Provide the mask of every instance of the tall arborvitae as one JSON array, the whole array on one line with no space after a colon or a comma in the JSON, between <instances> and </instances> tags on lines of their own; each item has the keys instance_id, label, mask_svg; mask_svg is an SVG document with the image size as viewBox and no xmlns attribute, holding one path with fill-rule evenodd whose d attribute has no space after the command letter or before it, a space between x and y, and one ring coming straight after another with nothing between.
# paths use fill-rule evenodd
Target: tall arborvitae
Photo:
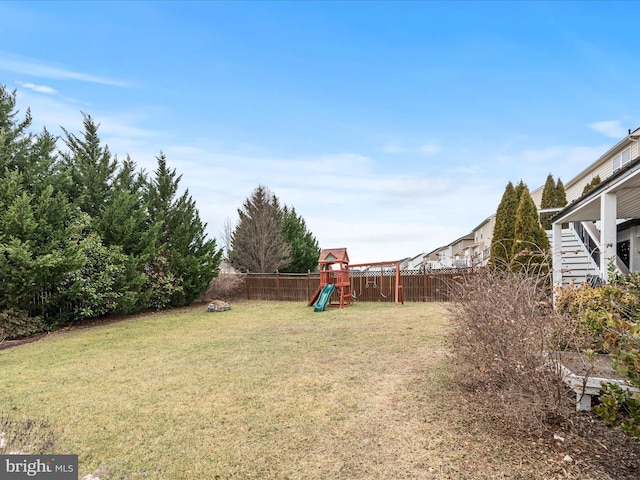
<instances>
[{"instance_id":1,"label":"tall arborvitae","mask_svg":"<svg viewBox=\"0 0 640 480\"><path fill-rule=\"evenodd\" d=\"M567 200L566 193L563 182L558 178L556 186L555 198L555 202L554 206L560 208L567 206Z\"/></svg>"},{"instance_id":2,"label":"tall arborvitae","mask_svg":"<svg viewBox=\"0 0 640 480\"><path fill-rule=\"evenodd\" d=\"M506 187L496 213L496 219L491 246L491 251L490 266L494 268L503 269L507 269L511 259L511 255L515 226L515 221L518 205L516 190L510 181Z\"/></svg>"},{"instance_id":3,"label":"tall arborvitae","mask_svg":"<svg viewBox=\"0 0 640 480\"><path fill-rule=\"evenodd\" d=\"M540 206L541 209L548 209L556 207L557 197L557 192L556 183L551 173L547 177L542 194ZM540 221L544 229L547 230L551 229L551 219L554 213L550 212L543 212L540 216Z\"/></svg>"},{"instance_id":4,"label":"tall arborvitae","mask_svg":"<svg viewBox=\"0 0 640 480\"><path fill-rule=\"evenodd\" d=\"M530 273L536 273L547 267L544 263L547 253L550 248L548 238L544 230L540 224L536 207L529 193L528 188L525 187L521 196L516 215L514 230L513 242L511 254L511 268L517 271L526 271Z\"/></svg>"}]
</instances>

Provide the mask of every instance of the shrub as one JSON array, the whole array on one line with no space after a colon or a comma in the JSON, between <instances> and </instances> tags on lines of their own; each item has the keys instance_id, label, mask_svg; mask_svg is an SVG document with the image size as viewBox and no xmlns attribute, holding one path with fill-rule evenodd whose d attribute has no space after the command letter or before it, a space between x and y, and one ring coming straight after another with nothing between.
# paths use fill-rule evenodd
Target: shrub
<instances>
[{"instance_id":1,"label":"shrub","mask_svg":"<svg viewBox=\"0 0 640 480\"><path fill-rule=\"evenodd\" d=\"M575 323L582 325L593 336L595 348L612 356L614 367L627 378L630 384L640 388L640 274L620 275L610 271L608 282L601 287L593 287L583 283L577 290L571 286L558 292L557 303L559 311L563 312ZM640 439L640 397L636 394L625 393L620 388L613 386L605 386L600 399L602 404L593 410L611 425L621 425L624 430Z\"/></svg>"},{"instance_id":2,"label":"shrub","mask_svg":"<svg viewBox=\"0 0 640 480\"><path fill-rule=\"evenodd\" d=\"M57 453L57 446L59 442L59 435L52 427L48 421L29 418L20 419L11 414L3 413L0 416L0 454L6 454L10 452L17 452L34 455L53 453Z\"/></svg>"},{"instance_id":3,"label":"shrub","mask_svg":"<svg viewBox=\"0 0 640 480\"><path fill-rule=\"evenodd\" d=\"M492 270L480 272L469 277L456 287L455 299L449 308L454 329L449 341L460 382L469 390L478 415L498 421L516 432L539 433L565 422L574 413L574 406L569 400L567 387L562 382L561 374L555 368L550 368L549 353L555 351L560 344L571 344L573 333L562 324L562 318L554 313L545 278L516 272Z\"/></svg>"},{"instance_id":4,"label":"shrub","mask_svg":"<svg viewBox=\"0 0 640 480\"><path fill-rule=\"evenodd\" d=\"M624 431L637 438L640 438L640 398L632 393L622 388L618 385L609 383L603 385L599 399L600 403L593 408L593 411L602 419L612 426L618 426Z\"/></svg>"},{"instance_id":5,"label":"shrub","mask_svg":"<svg viewBox=\"0 0 640 480\"><path fill-rule=\"evenodd\" d=\"M211 280L208 290L201 296L201 301L206 302L210 302L214 300L223 300L228 301L236 297L241 293L244 282L244 274L221 274Z\"/></svg>"},{"instance_id":6,"label":"shrub","mask_svg":"<svg viewBox=\"0 0 640 480\"><path fill-rule=\"evenodd\" d=\"M0 340L6 339L9 340L24 338L46 331L47 327L39 316L34 317L30 317L28 312L14 308L10 308L0 312Z\"/></svg>"}]
</instances>

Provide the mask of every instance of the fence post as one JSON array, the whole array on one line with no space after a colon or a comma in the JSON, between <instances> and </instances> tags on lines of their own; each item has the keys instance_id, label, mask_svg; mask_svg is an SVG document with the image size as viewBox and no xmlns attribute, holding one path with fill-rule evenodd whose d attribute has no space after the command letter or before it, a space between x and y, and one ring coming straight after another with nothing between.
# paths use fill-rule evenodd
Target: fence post
<instances>
[{"instance_id":1,"label":"fence post","mask_svg":"<svg viewBox=\"0 0 640 480\"><path fill-rule=\"evenodd\" d=\"M276 271L276 297L277 301L280 301L280 288L279 277L279 273L277 269Z\"/></svg>"},{"instance_id":2,"label":"fence post","mask_svg":"<svg viewBox=\"0 0 640 480\"><path fill-rule=\"evenodd\" d=\"M423 271L423 301L427 302L427 297L426 299L427 293L427 271L426 267Z\"/></svg>"}]
</instances>

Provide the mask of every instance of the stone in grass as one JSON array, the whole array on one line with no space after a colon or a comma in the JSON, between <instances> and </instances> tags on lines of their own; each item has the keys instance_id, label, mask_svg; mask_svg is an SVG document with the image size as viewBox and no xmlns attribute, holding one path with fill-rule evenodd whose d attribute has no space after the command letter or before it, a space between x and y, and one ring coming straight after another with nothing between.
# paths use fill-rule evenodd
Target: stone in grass
<instances>
[{"instance_id":1,"label":"stone in grass","mask_svg":"<svg viewBox=\"0 0 640 480\"><path fill-rule=\"evenodd\" d=\"M231 309L231 305L227 302L226 302L219 300L215 300L208 304L208 311L211 312L219 312L226 311Z\"/></svg>"}]
</instances>

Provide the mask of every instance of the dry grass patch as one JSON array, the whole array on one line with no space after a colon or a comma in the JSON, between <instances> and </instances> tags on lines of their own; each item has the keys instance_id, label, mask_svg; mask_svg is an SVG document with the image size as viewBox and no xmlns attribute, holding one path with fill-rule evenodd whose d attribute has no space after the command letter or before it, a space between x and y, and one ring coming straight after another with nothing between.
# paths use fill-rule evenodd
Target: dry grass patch
<instances>
[{"instance_id":1,"label":"dry grass patch","mask_svg":"<svg viewBox=\"0 0 640 480\"><path fill-rule=\"evenodd\" d=\"M98 472L105 479L422 479L551 478L560 470L527 455L527 447L492 437L466 416L453 387L444 348L447 325L443 306L436 304L409 304L396 308L387 304L357 304L349 308L318 313L296 303L250 302L238 304L229 312L209 313L201 306L51 335L40 341L0 352L0 405L17 415L41 415L65 431L63 453L79 453L81 474Z\"/></svg>"}]
</instances>

